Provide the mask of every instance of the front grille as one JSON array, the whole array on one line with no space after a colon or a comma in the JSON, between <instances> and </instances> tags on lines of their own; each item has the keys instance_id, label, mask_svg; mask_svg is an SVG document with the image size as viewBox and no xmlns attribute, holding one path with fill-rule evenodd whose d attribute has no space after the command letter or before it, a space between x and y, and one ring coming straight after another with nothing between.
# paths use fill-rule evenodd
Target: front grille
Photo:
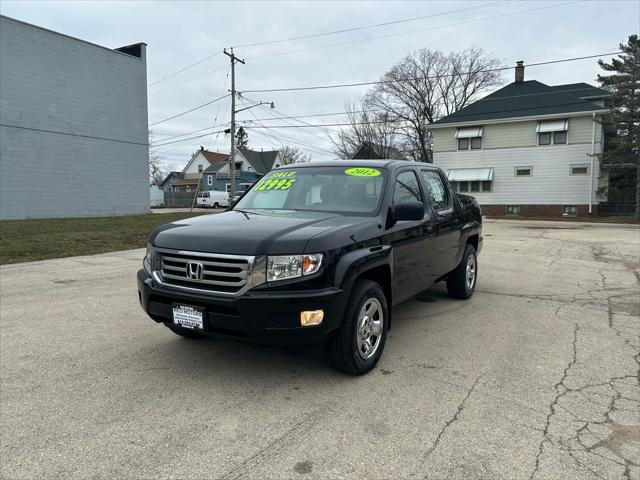
<instances>
[{"instance_id":1,"label":"front grille","mask_svg":"<svg viewBox=\"0 0 640 480\"><path fill-rule=\"evenodd\" d=\"M181 288L191 289L231 295L240 293L247 286L253 263L254 257L217 254L163 250L156 250L157 257L156 261L157 271L161 283ZM198 278L189 278L189 263L193 264L199 272Z\"/></svg>"}]
</instances>

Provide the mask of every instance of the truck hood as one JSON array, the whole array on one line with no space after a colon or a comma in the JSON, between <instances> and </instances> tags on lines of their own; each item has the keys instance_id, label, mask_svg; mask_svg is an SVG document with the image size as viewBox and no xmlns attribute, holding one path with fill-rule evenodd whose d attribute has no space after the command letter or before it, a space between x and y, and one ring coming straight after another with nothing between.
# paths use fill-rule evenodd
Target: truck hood
<instances>
[{"instance_id":1,"label":"truck hood","mask_svg":"<svg viewBox=\"0 0 640 480\"><path fill-rule=\"evenodd\" d=\"M149 240L155 247L189 251L230 254L252 255L311 253L306 251L309 240L314 239L314 246L323 250L335 248L336 240L351 242L356 240L352 235L344 236L345 229L350 233L362 230L363 226L377 222L371 217L356 217L324 212L265 210L259 212L231 211L223 213L190 218L161 226L152 233ZM333 237L332 241L326 242L318 241L318 235L323 237L330 232L343 233Z\"/></svg>"}]
</instances>

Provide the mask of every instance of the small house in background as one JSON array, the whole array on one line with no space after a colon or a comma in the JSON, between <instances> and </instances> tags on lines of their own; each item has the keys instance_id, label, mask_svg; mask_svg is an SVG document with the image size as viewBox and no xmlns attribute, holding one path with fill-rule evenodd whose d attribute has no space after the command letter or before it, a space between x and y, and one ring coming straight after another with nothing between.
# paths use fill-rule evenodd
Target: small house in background
<instances>
[{"instance_id":1,"label":"small house in background","mask_svg":"<svg viewBox=\"0 0 640 480\"><path fill-rule=\"evenodd\" d=\"M172 172L165 178L160 187L163 191L180 192L194 192L197 190L204 190L201 180L205 170L211 166L228 160L230 154L209 151L200 146L200 149L196 151L181 172Z\"/></svg>"},{"instance_id":2,"label":"small house in background","mask_svg":"<svg viewBox=\"0 0 640 480\"><path fill-rule=\"evenodd\" d=\"M175 182L184 178L181 172L176 171L172 171L166 176L160 185L159 188L164 191L172 191L172 186Z\"/></svg>"},{"instance_id":3,"label":"small house in background","mask_svg":"<svg viewBox=\"0 0 640 480\"><path fill-rule=\"evenodd\" d=\"M454 189L474 196L482 207L482 212L490 215L531 216L569 216L598 215L598 188L607 183L606 175L601 175L597 156L603 149L603 119L609 112L604 103L609 92L585 83L578 83L550 86L534 80L524 81L524 63L518 62L515 71L515 81L466 107L441 119L430 126L434 147L434 163L445 171Z\"/></svg>"},{"instance_id":4,"label":"small house in background","mask_svg":"<svg viewBox=\"0 0 640 480\"><path fill-rule=\"evenodd\" d=\"M245 190L273 168L282 165L279 150L267 151L256 151L245 148L239 148L235 153L236 183L236 187L234 191L240 191ZM227 154L227 159L213 163L205 170L201 190L205 191L210 190L225 191L229 192L231 188L230 179L230 168Z\"/></svg>"},{"instance_id":5,"label":"small house in background","mask_svg":"<svg viewBox=\"0 0 640 480\"><path fill-rule=\"evenodd\" d=\"M403 159L404 157L400 151L394 147L390 146L385 146L371 142L364 141L357 152L353 155L352 159Z\"/></svg>"}]
</instances>

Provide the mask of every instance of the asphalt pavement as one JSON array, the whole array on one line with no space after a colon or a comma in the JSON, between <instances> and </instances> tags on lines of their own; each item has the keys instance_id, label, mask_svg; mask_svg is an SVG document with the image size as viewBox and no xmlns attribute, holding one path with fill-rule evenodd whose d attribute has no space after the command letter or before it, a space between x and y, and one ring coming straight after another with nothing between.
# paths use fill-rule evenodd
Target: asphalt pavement
<instances>
[{"instance_id":1,"label":"asphalt pavement","mask_svg":"<svg viewBox=\"0 0 640 480\"><path fill-rule=\"evenodd\" d=\"M484 223L485 246L480 257L478 289L469 301L449 299L441 285L398 307L381 363L367 375L354 378L332 370L317 352L288 352L224 340L188 341L149 320L138 305L135 276L144 252L137 250L0 267L0 456L2 478L97 478L272 479L351 478L559 479L622 478L640 479L640 231L637 226L491 220Z\"/></svg>"}]
</instances>

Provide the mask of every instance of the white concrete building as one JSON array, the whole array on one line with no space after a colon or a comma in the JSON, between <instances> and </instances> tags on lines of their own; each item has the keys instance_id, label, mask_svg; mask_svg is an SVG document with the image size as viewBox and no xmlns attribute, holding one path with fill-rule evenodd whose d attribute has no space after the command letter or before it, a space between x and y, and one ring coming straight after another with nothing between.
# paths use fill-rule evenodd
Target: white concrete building
<instances>
[{"instance_id":1,"label":"white concrete building","mask_svg":"<svg viewBox=\"0 0 640 480\"><path fill-rule=\"evenodd\" d=\"M149 212L148 136L146 60L145 44L137 44L113 50L0 15L0 219L7 219L134 214Z\"/></svg>"},{"instance_id":2,"label":"white concrete building","mask_svg":"<svg viewBox=\"0 0 640 480\"><path fill-rule=\"evenodd\" d=\"M495 215L552 216L569 216L597 214L598 187L607 180L601 178L598 159L594 155L602 152L603 139L602 116L609 112L604 107L604 99L609 93L585 83L551 86L535 81L523 81L524 67L520 64L516 69L516 81L463 109L431 125L434 145L434 162L446 172L452 184L458 191L471 194L478 200L484 213Z\"/></svg>"}]
</instances>

